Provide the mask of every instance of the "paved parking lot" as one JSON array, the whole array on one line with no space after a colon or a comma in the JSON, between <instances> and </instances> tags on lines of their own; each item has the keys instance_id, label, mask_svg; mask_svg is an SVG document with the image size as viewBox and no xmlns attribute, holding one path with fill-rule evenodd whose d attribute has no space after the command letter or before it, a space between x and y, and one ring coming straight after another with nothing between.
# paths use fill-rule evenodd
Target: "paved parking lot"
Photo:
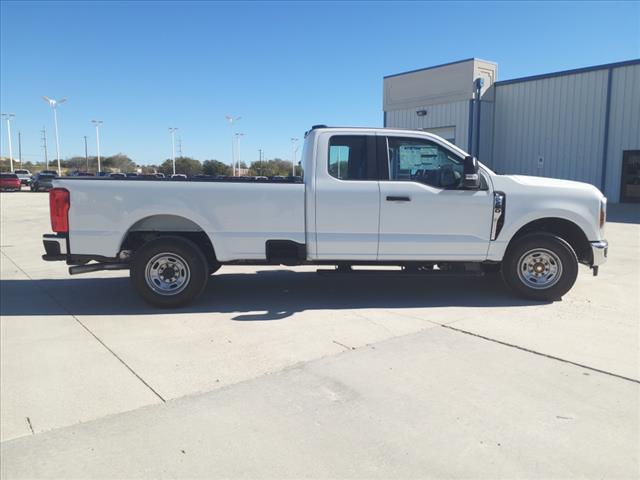
<instances>
[{"instance_id":1,"label":"paved parking lot","mask_svg":"<svg viewBox=\"0 0 640 480\"><path fill-rule=\"evenodd\" d=\"M211 280L203 297L187 310L154 311L135 296L123 271L69 277L64 264L42 262L40 236L49 231L47 194L1 193L0 465L2 478L178 477L503 478L635 478L639 477L640 424L640 208L612 205L607 233L611 245L609 261L595 279L584 266L573 290L560 302L541 304L512 298L498 278L450 279L330 278L317 275L314 268L264 268L224 267Z\"/></svg>"}]
</instances>

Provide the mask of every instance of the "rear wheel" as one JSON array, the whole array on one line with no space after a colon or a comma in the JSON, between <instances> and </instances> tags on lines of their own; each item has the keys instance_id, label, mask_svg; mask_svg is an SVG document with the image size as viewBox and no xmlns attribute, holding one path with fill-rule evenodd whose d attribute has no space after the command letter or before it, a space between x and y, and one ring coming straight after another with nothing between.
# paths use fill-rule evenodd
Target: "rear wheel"
<instances>
[{"instance_id":1,"label":"rear wheel","mask_svg":"<svg viewBox=\"0 0 640 480\"><path fill-rule=\"evenodd\" d=\"M536 300L552 301L559 299L571 289L576 280L578 271L578 261L575 252L567 242L558 236L546 233L538 233L525 235L509 247L502 265L502 275L505 282L514 292L520 296Z\"/></svg>"},{"instance_id":2,"label":"rear wheel","mask_svg":"<svg viewBox=\"0 0 640 480\"><path fill-rule=\"evenodd\" d=\"M208 277L208 267L206 259L200 249L191 241L178 237L162 237L146 243L135 253L131 267L130 276L134 286L142 298L149 304L162 308L174 308L186 305L196 299L205 288Z\"/></svg>"}]
</instances>

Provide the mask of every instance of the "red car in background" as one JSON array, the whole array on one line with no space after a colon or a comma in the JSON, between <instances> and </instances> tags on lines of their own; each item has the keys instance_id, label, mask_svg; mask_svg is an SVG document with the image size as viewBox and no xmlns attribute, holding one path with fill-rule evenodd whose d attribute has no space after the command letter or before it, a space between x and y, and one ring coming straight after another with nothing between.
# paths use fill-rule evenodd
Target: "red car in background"
<instances>
[{"instance_id":1,"label":"red car in background","mask_svg":"<svg viewBox=\"0 0 640 480\"><path fill-rule=\"evenodd\" d=\"M21 191L21 180L16 174L12 173L0 173L0 191Z\"/></svg>"}]
</instances>

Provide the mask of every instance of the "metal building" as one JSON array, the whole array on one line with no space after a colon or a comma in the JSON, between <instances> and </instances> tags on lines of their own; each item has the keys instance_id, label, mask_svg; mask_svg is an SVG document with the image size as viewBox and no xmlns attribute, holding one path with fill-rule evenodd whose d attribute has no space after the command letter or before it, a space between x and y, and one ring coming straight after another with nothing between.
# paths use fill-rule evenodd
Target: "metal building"
<instances>
[{"instance_id":1,"label":"metal building","mask_svg":"<svg viewBox=\"0 0 640 480\"><path fill-rule=\"evenodd\" d=\"M481 161L499 173L534 175L576 180L590 183L601 189L612 203L640 201L640 59L497 82L498 64L474 58L385 77L383 83L384 126L388 127L418 129L438 134L478 157Z\"/></svg>"}]
</instances>

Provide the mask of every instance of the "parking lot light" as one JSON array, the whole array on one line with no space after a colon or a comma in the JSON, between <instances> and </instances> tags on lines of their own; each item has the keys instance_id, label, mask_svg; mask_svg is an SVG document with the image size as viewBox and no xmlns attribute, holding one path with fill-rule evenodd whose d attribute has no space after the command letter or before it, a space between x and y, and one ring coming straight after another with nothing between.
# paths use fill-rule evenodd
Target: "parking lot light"
<instances>
[{"instance_id":1,"label":"parking lot light","mask_svg":"<svg viewBox=\"0 0 640 480\"><path fill-rule=\"evenodd\" d=\"M100 154L100 145L99 128L103 123L103 121L99 120L91 120L91 121L94 125L96 130L96 134L97 156L97 172L101 171L101 167L100 162L101 159Z\"/></svg>"},{"instance_id":2,"label":"parking lot light","mask_svg":"<svg viewBox=\"0 0 640 480\"><path fill-rule=\"evenodd\" d=\"M292 165L292 176L296 177L295 176L296 173L295 170L296 155L298 148L297 142L300 140L297 138L291 138L292 148L292 155L291 159Z\"/></svg>"},{"instance_id":3,"label":"parking lot light","mask_svg":"<svg viewBox=\"0 0 640 480\"><path fill-rule=\"evenodd\" d=\"M236 160L235 147L236 137L233 133L233 124L238 121L243 117L240 116L226 115L225 118L229 124L229 125L232 130L232 158L231 160L233 172L233 176L236 177Z\"/></svg>"},{"instance_id":4,"label":"parking lot light","mask_svg":"<svg viewBox=\"0 0 640 480\"><path fill-rule=\"evenodd\" d=\"M10 170L12 173L14 169L13 166L12 144L11 131L11 127L10 123L12 117L16 117L14 113L3 113L1 114L2 118L6 118L7 123L8 143L10 163Z\"/></svg>"},{"instance_id":5,"label":"parking lot light","mask_svg":"<svg viewBox=\"0 0 640 480\"><path fill-rule=\"evenodd\" d=\"M169 127L169 131L171 135L172 141L172 161L173 175L177 174L176 173L175 152L175 132L179 129L176 127Z\"/></svg>"},{"instance_id":6,"label":"parking lot light","mask_svg":"<svg viewBox=\"0 0 640 480\"><path fill-rule=\"evenodd\" d=\"M56 142L56 150L57 164L58 176L61 176L60 156L59 141L59 137L57 117L57 106L62 103L66 102L66 97L59 100L52 99L43 95L43 99L48 102L53 111L54 117L54 122Z\"/></svg>"}]
</instances>

